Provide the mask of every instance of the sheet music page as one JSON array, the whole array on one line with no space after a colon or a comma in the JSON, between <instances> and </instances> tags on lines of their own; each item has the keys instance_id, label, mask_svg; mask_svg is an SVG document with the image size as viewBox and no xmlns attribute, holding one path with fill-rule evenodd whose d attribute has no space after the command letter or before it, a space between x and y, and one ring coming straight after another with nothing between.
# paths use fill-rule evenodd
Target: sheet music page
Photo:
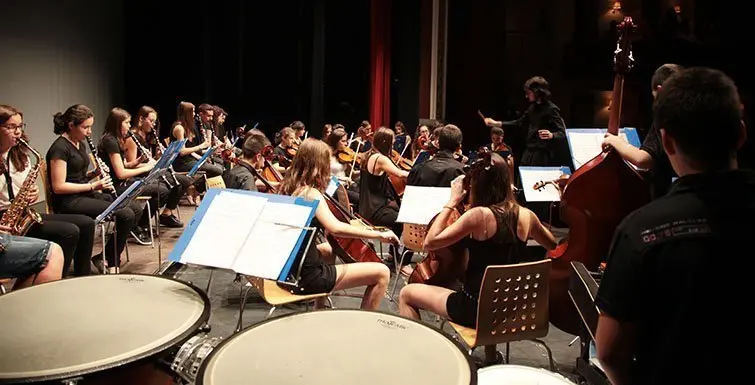
<instances>
[{"instance_id":1,"label":"sheet music page","mask_svg":"<svg viewBox=\"0 0 755 385\"><path fill-rule=\"evenodd\" d=\"M399 213L396 222L423 225L427 225L434 216L438 214L449 201L451 194L451 187L432 187L406 186Z\"/></svg>"},{"instance_id":2,"label":"sheet music page","mask_svg":"<svg viewBox=\"0 0 755 385\"><path fill-rule=\"evenodd\" d=\"M236 193L228 191L221 191L213 200L181 257L181 262L223 268L232 269L234 259L236 258L250 232L266 206L267 198Z\"/></svg>"},{"instance_id":3,"label":"sheet music page","mask_svg":"<svg viewBox=\"0 0 755 385\"><path fill-rule=\"evenodd\" d=\"M310 215L312 207L285 203L268 202L262 211L253 230L243 244L236 260L233 264L232 269L237 272L246 275L276 280L289 258L303 230L301 227L305 226Z\"/></svg>"},{"instance_id":4,"label":"sheet music page","mask_svg":"<svg viewBox=\"0 0 755 385\"><path fill-rule=\"evenodd\" d=\"M563 173L561 169L556 167L520 167L520 176L525 197L527 202L553 202L560 201L560 194L557 188L551 184L547 184L542 190L533 189L535 184L542 181L550 181L558 179Z\"/></svg>"},{"instance_id":5,"label":"sheet music page","mask_svg":"<svg viewBox=\"0 0 755 385\"><path fill-rule=\"evenodd\" d=\"M572 155L572 159L574 163L575 170L580 168L580 167L594 158L602 152L602 145L607 129L599 129L567 129L567 135ZM621 128L619 132L618 136L635 147L640 147L628 138L627 130L632 130L633 136L637 137L635 128Z\"/></svg>"}]
</instances>

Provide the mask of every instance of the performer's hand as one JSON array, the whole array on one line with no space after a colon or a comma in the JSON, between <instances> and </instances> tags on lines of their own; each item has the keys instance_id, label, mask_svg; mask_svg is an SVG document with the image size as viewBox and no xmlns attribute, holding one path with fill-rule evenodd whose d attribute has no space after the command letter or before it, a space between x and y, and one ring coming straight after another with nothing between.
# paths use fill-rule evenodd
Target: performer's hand
<instances>
[{"instance_id":1,"label":"performer's hand","mask_svg":"<svg viewBox=\"0 0 755 385\"><path fill-rule=\"evenodd\" d=\"M380 231L378 232L379 236L379 240L382 242L391 244L396 245L400 244L400 240L399 239L393 231L389 230L385 231Z\"/></svg>"},{"instance_id":2,"label":"performer's hand","mask_svg":"<svg viewBox=\"0 0 755 385\"><path fill-rule=\"evenodd\" d=\"M29 189L28 203L33 203L37 201L39 197L39 190L38 186L34 185L32 185Z\"/></svg>"},{"instance_id":3,"label":"performer's hand","mask_svg":"<svg viewBox=\"0 0 755 385\"><path fill-rule=\"evenodd\" d=\"M0 233L9 234L13 233L11 228L6 226L0 225Z\"/></svg>"},{"instance_id":4,"label":"performer's hand","mask_svg":"<svg viewBox=\"0 0 755 385\"><path fill-rule=\"evenodd\" d=\"M553 139L553 133L548 130L546 130L540 129L542 130L538 130L538 132L539 138L545 140L549 140Z\"/></svg>"},{"instance_id":5,"label":"performer's hand","mask_svg":"<svg viewBox=\"0 0 755 385\"><path fill-rule=\"evenodd\" d=\"M458 175L451 183L451 195L448 204L450 206L456 206L460 204L467 193L464 189L463 182L465 175Z\"/></svg>"},{"instance_id":6,"label":"performer's hand","mask_svg":"<svg viewBox=\"0 0 755 385\"><path fill-rule=\"evenodd\" d=\"M113 189L112 178L111 180L110 176L106 176L106 177L99 179L94 185L94 190L109 190Z\"/></svg>"},{"instance_id":7,"label":"performer's hand","mask_svg":"<svg viewBox=\"0 0 755 385\"><path fill-rule=\"evenodd\" d=\"M204 142L199 145L200 149L206 149L210 147L211 145L211 144L210 140L205 140Z\"/></svg>"},{"instance_id":8,"label":"performer's hand","mask_svg":"<svg viewBox=\"0 0 755 385\"><path fill-rule=\"evenodd\" d=\"M490 127L499 126L501 125L501 122L495 120L491 118L485 118L484 121L486 125Z\"/></svg>"},{"instance_id":9,"label":"performer's hand","mask_svg":"<svg viewBox=\"0 0 755 385\"><path fill-rule=\"evenodd\" d=\"M622 140L621 137L608 133L607 132L604 136L604 140L602 144L602 148L604 152L612 148L615 148L620 141Z\"/></svg>"}]
</instances>

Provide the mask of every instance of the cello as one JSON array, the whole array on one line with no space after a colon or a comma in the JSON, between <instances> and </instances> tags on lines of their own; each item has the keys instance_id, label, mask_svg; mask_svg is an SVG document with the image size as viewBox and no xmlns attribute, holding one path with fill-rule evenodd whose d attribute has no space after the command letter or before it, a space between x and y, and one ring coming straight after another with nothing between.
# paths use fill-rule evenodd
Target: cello
<instances>
[{"instance_id":1,"label":"cello","mask_svg":"<svg viewBox=\"0 0 755 385\"><path fill-rule=\"evenodd\" d=\"M455 281L463 279L466 269L467 261L464 254L464 250L461 244L457 243L448 247L428 252L426 257L416 265L414 270L408 279L408 283L420 283L449 288ZM463 180L463 187L467 194L466 200L468 201L471 181L470 175L477 172L486 165L490 165L492 153L488 147L481 147L477 154L477 158L469 168L467 175ZM467 203L463 202L451 212L446 225L449 226L460 218L466 209ZM436 218L432 218L427 228L431 227Z\"/></svg>"},{"instance_id":2,"label":"cello","mask_svg":"<svg viewBox=\"0 0 755 385\"><path fill-rule=\"evenodd\" d=\"M346 263L369 262L376 262L383 263L370 243L360 238L356 238L336 237L329 233L326 233L326 237L333 249L333 253L338 256ZM339 221L357 226L362 226L368 228L373 228L360 219L352 214L338 202L327 194L323 192L323 196L330 210Z\"/></svg>"},{"instance_id":3,"label":"cello","mask_svg":"<svg viewBox=\"0 0 755 385\"><path fill-rule=\"evenodd\" d=\"M581 327L580 319L568 292L572 261L581 262L591 271L595 271L606 257L616 228L627 215L650 201L649 190L640 174L623 160L616 151L608 148L578 169L568 179L555 182L563 186L561 200L561 217L569 227L568 239L547 255L553 260L550 281L549 316L553 325L565 332L578 335ZM624 77L630 70L633 64L630 35L636 27L629 16L618 27L619 36L614 56L614 79L612 95L612 106L609 117L608 132L618 136L621 117Z\"/></svg>"}]
</instances>

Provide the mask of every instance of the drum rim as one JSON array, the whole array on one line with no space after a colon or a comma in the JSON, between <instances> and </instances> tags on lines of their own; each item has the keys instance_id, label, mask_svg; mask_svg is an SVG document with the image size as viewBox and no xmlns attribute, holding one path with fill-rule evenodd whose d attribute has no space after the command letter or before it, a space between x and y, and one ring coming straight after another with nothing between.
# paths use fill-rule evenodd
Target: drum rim
<instances>
[{"instance_id":1,"label":"drum rim","mask_svg":"<svg viewBox=\"0 0 755 385\"><path fill-rule=\"evenodd\" d=\"M185 285L195 291L201 298L204 304L204 308L201 315L196 322L179 335L155 348L127 358L107 364L75 371L53 375L48 375L18 378L16 379L0 379L0 384L8 384L41 382L63 380L87 375L127 365L163 352L179 344L184 342L199 331L200 327L208 320L210 315L211 305L209 298L205 292L194 284L174 278L158 275L139 273L121 273L117 274L93 275L68 278L64 280L53 281L47 282L8 293L7 295L40 286L68 280L75 280L92 279L110 275L117 277L140 277L144 276L167 280Z\"/></svg>"},{"instance_id":2,"label":"drum rim","mask_svg":"<svg viewBox=\"0 0 755 385\"><path fill-rule=\"evenodd\" d=\"M467 363L470 370L470 385L477 385L477 371L476 366L470 355L467 353L467 349L459 342L441 330L416 320L407 318L400 315L377 310L351 309L316 309L318 310L301 311L275 316L250 325L222 340L202 362L195 378L195 385L205 385L204 378L208 365L214 357L224 346L232 341L238 336L249 330L256 328L273 321L304 314L323 312L363 312L394 316L408 322L414 323L432 330L441 335L452 343L461 353Z\"/></svg>"}]
</instances>

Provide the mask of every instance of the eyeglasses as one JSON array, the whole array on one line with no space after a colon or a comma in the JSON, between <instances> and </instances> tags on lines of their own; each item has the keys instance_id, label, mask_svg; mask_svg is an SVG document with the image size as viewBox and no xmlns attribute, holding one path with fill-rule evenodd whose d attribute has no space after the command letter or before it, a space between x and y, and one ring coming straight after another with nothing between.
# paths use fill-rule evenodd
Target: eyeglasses
<instances>
[{"instance_id":1,"label":"eyeglasses","mask_svg":"<svg viewBox=\"0 0 755 385\"><path fill-rule=\"evenodd\" d=\"M26 123L21 123L23 124L16 125L8 124L4 125L0 125L0 127L15 131L16 130L20 130L24 131L25 130L27 126Z\"/></svg>"}]
</instances>

